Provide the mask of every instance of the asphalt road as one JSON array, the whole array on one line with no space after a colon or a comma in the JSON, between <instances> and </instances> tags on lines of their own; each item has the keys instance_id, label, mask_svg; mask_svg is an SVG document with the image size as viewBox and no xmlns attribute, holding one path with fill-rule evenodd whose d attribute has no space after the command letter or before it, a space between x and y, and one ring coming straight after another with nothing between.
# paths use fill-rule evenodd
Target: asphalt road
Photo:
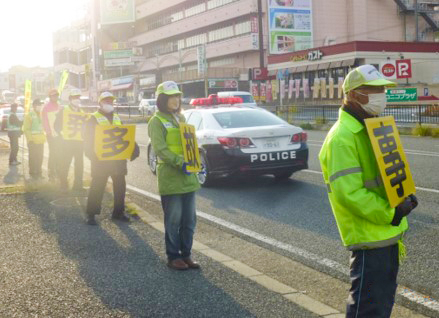
<instances>
[{"instance_id":1,"label":"asphalt road","mask_svg":"<svg viewBox=\"0 0 439 318\"><path fill-rule=\"evenodd\" d=\"M225 220L243 228L248 229L268 238L276 243L262 243L256 238L249 238L245 234L235 233L247 239L300 262L341 279L347 280L349 253L342 247L320 172L317 155L327 132L308 131L310 153L309 170L296 173L286 183L275 183L273 177L265 176L248 179L225 180L213 188L203 188L197 194L197 209L208 214ZM418 189L417 195L420 203L417 209L409 217L410 229L405 237L408 250L408 258L401 268L398 283L439 300L439 252L436 243L439 232L439 173L437 167L439 160L439 139L402 136L403 145ZM141 147L141 158L129 164L128 184L152 193L158 194L155 176L148 170L146 147L148 141L146 124L137 125L136 138ZM285 243L293 248L284 248Z\"/></svg>"}]
</instances>

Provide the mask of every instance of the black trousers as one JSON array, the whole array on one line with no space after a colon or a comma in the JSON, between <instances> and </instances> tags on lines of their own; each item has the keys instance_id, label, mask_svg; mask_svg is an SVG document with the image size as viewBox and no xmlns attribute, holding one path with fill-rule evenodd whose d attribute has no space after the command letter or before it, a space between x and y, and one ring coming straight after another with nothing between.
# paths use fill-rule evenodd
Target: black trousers
<instances>
[{"instance_id":1,"label":"black trousers","mask_svg":"<svg viewBox=\"0 0 439 318\"><path fill-rule=\"evenodd\" d=\"M60 165L59 174L61 186L63 188L68 188L68 174L71 163L74 158L74 178L73 189L83 188L83 176L84 156L83 143L75 141L66 141L62 140L62 152L60 155Z\"/></svg>"},{"instance_id":2,"label":"black trousers","mask_svg":"<svg viewBox=\"0 0 439 318\"><path fill-rule=\"evenodd\" d=\"M17 161L17 156L19 149L19 138L21 134L19 131L11 131L7 133L10 140L10 150L9 163L11 163L15 161Z\"/></svg>"},{"instance_id":3,"label":"black trousers","mask_svg":"<svg viewBox=\"0 0 439 318\"><path fill-rule=\"evenodd\" d=\"M49 179L57 178L55 177L58 176L60 167L60 155L62 151L61 146L61 138L59 137L47 136L47 140L49 148L48 169L48 173Z\"/></svg>"},{"instance_id":4,"label":"black trousers","mask_svg":"<svg viewBox=\"0 0 439 318\"><path fill-rule=\"evenodd\" d=\"M390 317L394 303L397 285L396 281L399 267L398 250L398 244L386 247L368 250L363 250L353 251L350 260L350 270L351 288L347 306L346 317L351 318L386 318Z\"/></svg>"},{"instance_id":5,"label":"black trousers","mask_svg":"<svg viewBox=\"0 0 439 318\"><path fill-rule=\"evenodd\" d=\"M29 173L31 177L36 178L41 177L42 175L42 166L44 154L44 143L40 144L37 144L32 142L28 142L29 160Z\"/></svg>"},{"instance_id":6,"label":"black trousers","mask_svg":"<svg viewBox=\"0 0 439 318\"><path fill-rule=\"evenodd\" d=\"M125 175L93 175L92 178L87 202L86 213L90 216L100 214L101 209L101 205L106 184L109 176L111 177L113 182L113 188L114 202L113 215L117 215L124 212L126 185Z\"/></svg>"}]
</instances>

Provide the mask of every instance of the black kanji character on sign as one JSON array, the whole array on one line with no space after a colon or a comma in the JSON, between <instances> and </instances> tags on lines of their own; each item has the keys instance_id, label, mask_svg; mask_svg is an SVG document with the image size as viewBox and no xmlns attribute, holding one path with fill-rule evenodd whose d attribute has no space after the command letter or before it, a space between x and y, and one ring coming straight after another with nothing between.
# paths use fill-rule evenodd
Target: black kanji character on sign
<instances>
[{"instance_id":1,"label":"black kanji character on sign","mask_svg":"<svg viewBox=\"0 0 439 318\"><path fill-rule=\"evenodd\" d=\"M112 157L117 155L121 153L127 149L129 145L129 141L124 140L123 137L128 133L128 129L126 128L115 127L113 128L104 130L104 134L109 136L108 138L104 138L103 141L104 145L103 146L104 149L111 149L111 151L102 154L102 157Z\"/></svg>"},{"instance_id":2,"label":"black kanji character on sign","mask_svg":"<svg viewBox=\"0 0 439 318\"><path fill-rule=\"evenodd\" d=\"M69 133L68 138L74 138L79 134L80 136L82 128L82 127L85 122L87 118L86 116L78 114L69 114L68 117L67 126Z\"/></svg>"},{"instance_id":3,"label":"black kanji character on sign","mask_svg":"<svg viewBox=\"0 0 439 318\"><path fill-rule=\"evenodd\" d=\"M405 171L405 165L401 158L400 154L397 150L396 139L392 136L393 132L393 128L391 125L385 126L381 122L381 127L373 129L374 133L378 140L380 149L383 155L384 161L386 164L390 164L390 167L386 168L385 172L387 176L393 176L390 181L392 187L399 186L396 190L398 197L404 197L404 192L403 183L407 178Z\"/></svg>"},{"instance_id":4,"label":"black kanji character on sign","mask_svg":"<svg viewBox=\"0 0 439 318\"><path fill-rule=\"evenodd\" d=\"M195 135L192 133L190 131L186 126L184 129L184 137L186 140L186 149L188 157L188 162L190 166L199 167L199 164L197 160L196 153L197 150L195 146Z\"/></svg>"}]
</instances>

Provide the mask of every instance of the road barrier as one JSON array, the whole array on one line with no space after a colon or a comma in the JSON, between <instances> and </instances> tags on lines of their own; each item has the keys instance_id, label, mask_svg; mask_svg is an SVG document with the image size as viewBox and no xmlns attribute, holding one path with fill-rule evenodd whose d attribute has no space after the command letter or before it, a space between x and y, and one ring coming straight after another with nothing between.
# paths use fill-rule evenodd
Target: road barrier
<instances>
[{"instance_id":1,"label":"road barrier","mask_svg":"<svg viewBox=\"0 0 439 318\"><path fill-rule=\"evenodd\" d=\"M330 122L335 122L338 118L339 105L291 105L287 106L265 106L264 108L274 113L288 122L300 121L301 122L315 122L318 124L322 124ZM417 104L403 105L396 105L388 104L382 116L394 116L396 124L428 124L439 125L439 106L435 105L421 105Z\"/></svg>"}]
</instances>

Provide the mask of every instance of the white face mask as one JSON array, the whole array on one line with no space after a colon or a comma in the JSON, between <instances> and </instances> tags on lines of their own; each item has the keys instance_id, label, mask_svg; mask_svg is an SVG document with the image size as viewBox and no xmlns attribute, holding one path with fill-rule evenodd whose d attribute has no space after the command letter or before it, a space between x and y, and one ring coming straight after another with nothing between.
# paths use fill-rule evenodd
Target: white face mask
<instances>
[{"instance_id":1,"label":"white face mask","mask_svg":"<svg viewBox=\"0 0 439 318\"><path fill-rule=\"evenodd\" d=\"M79 99L73 99L72 101L71 99L71 104L75 107L80 107L81 103Z\"/></svg>"},{"instance_id":2,"label":"white face mask","mask_svg":"<svg viewBox=\"0 0 439 318\"><path fill-rule=\"evenodd\" d=\"M365 104L360 104L366 112L367 112L372 115L379 115L385 110L387 101L385 93L368 94L364 94L357 92L359 94L364 96L368 96L369 102Z\"/></svg>"},{"instance_id":3,"label":"white face mask","mask_svg":"<svg viewBox=\"0 0 439 318\"><path fill-rule=\"evenodd\" d=\"M102 110L106 113L110 113L114 111L114 108L112 104L103 104L102 106Z\"/></svg>"}]
</instances>

